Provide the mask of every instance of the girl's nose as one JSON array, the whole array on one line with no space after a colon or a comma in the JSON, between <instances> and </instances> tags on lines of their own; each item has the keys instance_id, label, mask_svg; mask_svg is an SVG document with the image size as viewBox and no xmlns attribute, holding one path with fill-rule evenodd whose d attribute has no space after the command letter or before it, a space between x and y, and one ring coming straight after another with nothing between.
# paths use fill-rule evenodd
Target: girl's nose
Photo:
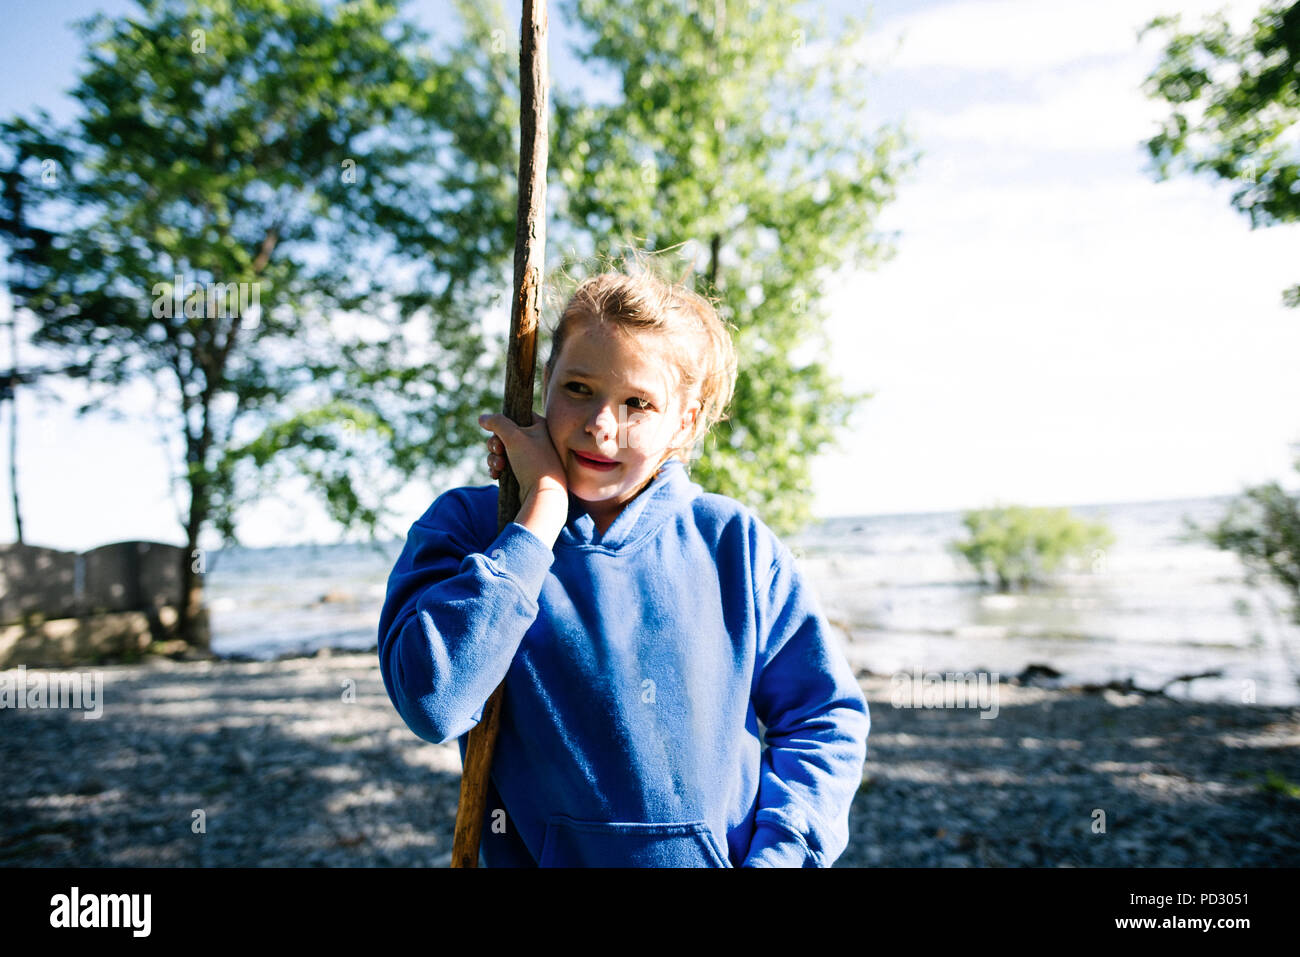
<instances>
[{"instance_id":1,"label":"girl's nose","mask_svg":"<svg viewBox=\"0 0 1300 957\"><path fill-rule=\"evenodd\" d=\"M618 420L612 409L607 406L601 406L594 412L587 425L587 430L601 442L605 442L616 434L618 426Z\"/></svg>"}]
</instances>

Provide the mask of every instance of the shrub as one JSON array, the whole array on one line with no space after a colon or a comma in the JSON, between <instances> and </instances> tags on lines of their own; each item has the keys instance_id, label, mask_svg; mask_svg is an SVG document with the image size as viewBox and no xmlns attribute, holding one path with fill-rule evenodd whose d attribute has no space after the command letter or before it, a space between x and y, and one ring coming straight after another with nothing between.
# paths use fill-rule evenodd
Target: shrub
<instances>
[{"instance_id":1,"label":"shrub","mask_svg":"<svg viewBox=\"0 0 1300 957\"><path fill-rule=\"evenodd\" d=\"M1085 558L1097 549L1105 548L1114 542L1114 536L1104 523L1090 523L1073 517L1066 508L1033 508L1011 505L965 512L962 519L970 538L951 542L950 549L970 563L985 582L994 583L1003 591L1045 581L1068 557Z\"/></svg>"},{"instance_id":2,"label":"shrub","mask_svg":"<svg viewBox=\"0 0 1300 957\"><path fill-rule=\"evenodd\" d=\"M1280 583L1292 597L1291 618L1300 625L1300 496L1288 493L1276 482L1248 488L1232 502L1223 518L1215 525L1204 528L1188 521L1192 534L1222 549L1236 552L1247 569L1248 581L1255 585L1259 576L1267 576ZM1300 471L1300 457L1294 465Z\"/></svg>"}]
</instances>

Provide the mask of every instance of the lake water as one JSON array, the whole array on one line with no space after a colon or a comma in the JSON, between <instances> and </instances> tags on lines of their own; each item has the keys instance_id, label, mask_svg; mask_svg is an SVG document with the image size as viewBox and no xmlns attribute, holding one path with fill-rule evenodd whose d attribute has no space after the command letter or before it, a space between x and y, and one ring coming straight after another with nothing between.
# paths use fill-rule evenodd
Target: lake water
<instances>
[{"instance_id":1,"label":"lake water","mask_svg":"<svg viewBox=\"0 0 1300 957\"><path fill-rule=\"evenodd\" d=\"M1236 555L1182 540L1185 516L1206 525L1222 514L1228 498L1073 507L1079 517L1108 522L1117 542L1044 589L1001 596L979 585L972 571L947 551L948 541L963 536L959 512L829 519L787 539L818 595L827 617L843 637L850 662L878 673L991 671L1008 677L1035 663L1053 666L1071 683L1133 680L1139 686L1194 699L1300 705L1300 628L1288 622L1286 596L1278 587L1250 588ZM387 577L403 543L221 550L210 557L206 585L216 655L265 658L332 648L365 650L374 646ZM1175 679L1217 671L1218 677Z\"/></svg>"}]
</instances>

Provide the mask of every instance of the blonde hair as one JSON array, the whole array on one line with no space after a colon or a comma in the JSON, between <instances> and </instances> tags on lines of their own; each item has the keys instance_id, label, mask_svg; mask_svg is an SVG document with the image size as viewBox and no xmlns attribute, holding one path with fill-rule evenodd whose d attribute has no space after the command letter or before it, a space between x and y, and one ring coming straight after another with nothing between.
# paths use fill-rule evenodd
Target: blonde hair
<instances>
[{"instance_id":1,"label":"blonde hair","mask_svg":"<svg viewBox=\"0 0 1300 957\"><path fill-rule=\"evenodd\" d=\"M726 410L734 394L737 372L737 356L730 332L711 301L677 280L663 279L647 269L632 271L606 271L581 281L566 302L551 332L551 347L545 365L548 381L574 323L589 320L611 323L628 331L663 334L677 373L678 395L688 403L693 395L701 404L693 427L683 441L671 448L663 461L676 457L688 465L691 451L713 425L727 417Z\"/></svg>"}]
</instances>

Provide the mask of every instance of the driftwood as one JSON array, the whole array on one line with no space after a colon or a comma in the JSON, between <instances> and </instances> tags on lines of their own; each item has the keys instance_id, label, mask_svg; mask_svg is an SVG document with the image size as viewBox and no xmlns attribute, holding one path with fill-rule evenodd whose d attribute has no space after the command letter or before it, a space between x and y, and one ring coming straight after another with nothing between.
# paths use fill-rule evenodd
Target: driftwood
<instances>
[{"instance_id":1,"label":"driftwood","mask_svg":"<svg viewBox=\"0 0 1300 957\"><path fill-rule=\"evenodd\" d=\"M548 69L546 47L546 0L524 0L521 26L520 87L521 91L519 189L513 297L503 413L520 426L532 425L536 345L545 240L545 200L548 157ZM463 769L452 856L452 867L476 868L491 764L500 722L503 686L499 686L486 701L480 722L469 732ZM508 463L499 483L498 528L503 530L517 515L521 504L518 483Z\"/></svg>"}]
</instances>

